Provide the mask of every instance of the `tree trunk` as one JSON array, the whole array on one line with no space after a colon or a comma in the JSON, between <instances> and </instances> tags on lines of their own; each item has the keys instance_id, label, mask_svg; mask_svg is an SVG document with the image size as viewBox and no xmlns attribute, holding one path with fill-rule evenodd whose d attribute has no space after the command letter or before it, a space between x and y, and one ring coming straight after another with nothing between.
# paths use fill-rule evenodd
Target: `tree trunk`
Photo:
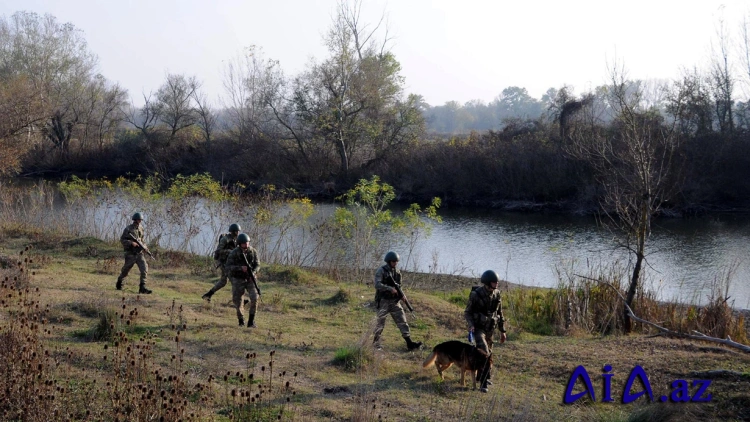
<instances>
[{"instance_id":1,"label":"tree trunk","mask_svg":"<svg viewBox=\"0 0 750 422\"><path fill-rule=\"evenodd\" d=\"M641 270L645 255L645 241L648 234L649 219L650 217L649 194L643 196L643 202L641 208L641 213L636 234L636 260L626 299L626 303L631 310L633 307L633 301L636 293ZM632 332L632 322L626 307L624 311L624 331L626 334Z\"/></svg>"},{"instance_id":2,"label":"tree trunk","mask_svg":"<svg viewBox=\"0 0 750 422\"><path fill-rule=\"evenodd\" d=\"M345 143L341 135L337 141L337 146L338 146L341 163L341 173L342 177L346 177L348 170L349 166Z\"/></svg>"},{"instance_id":3,"label":"tree trunk","mask_svg":"<svg viewBox=\"0 0 750 422\"><path fill-rule=\"evenodd\" d=\"M628 291L626 299L626 304L632 308L632 304L636 293L644 256L642 252L637 253L636 261ZM632 322L626 308L624 311L624 331L626 334L632 332Z\"/></svg>"}]
</instances>

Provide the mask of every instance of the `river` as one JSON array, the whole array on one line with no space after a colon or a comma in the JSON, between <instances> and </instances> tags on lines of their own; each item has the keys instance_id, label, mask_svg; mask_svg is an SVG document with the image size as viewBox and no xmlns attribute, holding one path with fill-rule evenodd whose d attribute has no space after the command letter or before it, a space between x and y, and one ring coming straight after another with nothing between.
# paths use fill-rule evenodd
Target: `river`
<instances>
[{"instance_id":1,"label":"river","mask_svg":"<svg viewBox=\"0 0 750 422\"><path fill-rule=\"evenodd\" d=\"M504 212L488 210L451 209L441 211L443 223L434 226L431 237L420 242L411 266L420 271L432 271L437 262L437 272L477 275L486 269L494 269L503 279L524 285L552 287L558 284L556 268L572 268L569 273L587 275L586 268L613 264L616 260L627 266L630 256L624 248L618 248L612 233L599 225L593 217L585 217L548 214ZM722 215L702 218L656 220L647 244L646 284L657 290L661 299L704 303L714 282L729 280L730 303L739 308L750 308L750 267L747 259L750 255L750 215ZM733 276L726 277L730 270Z\"/></svg>"},{"instance_id":2,"label":"river","mask_svg":"<svg viewBox=\"0 0 750 422\"><path fill-rule=\"evenodd\" d=\"M479 276L485 269L493 269L504 279L514 283L532 286L555 287L559 281L558 273L590 276L598 273L590 268L611 266L615 261L632 269L631 257L625 249L617 247L613 234L599 225L593 217L538 213L525 213L463 208L440 209L443 222L433 225L430 237L421 237L411 249L404 243L392 242L386 247L395 249L402 257L402 268L413 271ZM728 280L729 303L738 308L750 309L750 215L727 214L700 218L656 220L647 244L647 265L645 269L645 285L656 291L660 299L704 304L714 284ZM166 213L164 218L149 218L147 209L144 224L150 234L160 233L160 246L209 255L215 244L217 233L233 222L239 222L245 231L253 229L252 217L231 217L219 215L199 201L190 205L193 216L210 216L202 220L191 217L191 225L178 229L173 225L185 222ZM88 231L88 227L99 227L100 232L87 234L110 239L116 238L127 223L131 207L113 203L100 202L88 221L80 220L85 211L74 212L72 220ZM335 205L318 203L315 208L318 221L334 213ZM259 237L273 241L271 231ZM293 238L283 244L300 244Z\"/></svg>"}]
</instances>

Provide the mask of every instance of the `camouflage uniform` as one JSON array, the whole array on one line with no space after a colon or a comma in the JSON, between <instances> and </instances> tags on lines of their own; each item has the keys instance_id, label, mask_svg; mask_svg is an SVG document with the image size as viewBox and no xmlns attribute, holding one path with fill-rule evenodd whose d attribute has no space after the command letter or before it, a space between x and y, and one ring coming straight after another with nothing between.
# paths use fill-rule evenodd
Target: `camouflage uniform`
<instances>
[{"instance_id":1,"label":"camouflage uniform","mask_svg":"<svg viewBox=\"0 0 750 422\"><path fill-rule=\"evenodd\" d=\"M236 240L239 233L235 234L228 232L220 237L218 246L214 253L215 262L221 271L221 275L220 279L203 297L210 299L211 296L226 285L229 278L229 275L225 267L225 264L230 253L234 249L238 246Z\"/></svg>"},{"instance_id":2,"label":"camouflage uniform","mask_svg":"<svg viewBox=\"0 0 750 422\"><path fill-rule=\"evenodd\" d=\"M232 296L238 319L240 325L244 325L243 306L243 294L247 293L250 298L250 304L248 324L249 327L254 326L254 319L257 309L258 292L253 284L252 280L247 277L248 274L242 271L242 267L250 264L248 271L257 272L259 266L259 262L257 252L254 248L248 247L245 253L239 245L231 251L228 256L224 267L229 276L232 286Z\"/></svg>"},{"instance_id":3,"label":"camouflage uniform","mask_svg":"<svg viewBox=\"0 0 750 422\"><path fill-rule=\"evenodd\" d=\"M373 343L376 348L381 348L380 340L382 332L384 328L387 315L390 314L404 338L409 344L410 340L410 329L406 319L405 313L400 303L400 299L398 295L391 292L393 286L390 281L383 282L391 277L395 282L400 284L401 280L401 272L387 263L379 268L375 273L374 282L376 291L377 317Z\"/></svg>"},{"instance_id":4,"label":"camouflage uniform","mask_svg":"<svg viewBox=\"0 0 750 422\"><path fill-rule=\"evenodd\" d=\"M125 262L118 278L116 286L120 289L124 280L128 274L133 265L137 265L140 271L140 278L139 291L144 291L147 279L148 267L143 251L140 247L132 245L133 241L129 235L132 235L144 244L144 231L142 227L134 223L127 226L121 236L120 241L124 248L124 254Z\"/></svg>"},{"instance_id":5,"label":"camouflage uniform","mask_svg":"<svg viewBox=\"0 0 750 422\"><path fill-rule=\"evenodd\" d=\"M492 339L494 328L497 327L500 332L505 333L503 312L502 311L501 294L499 290L495 289L491 291L484 285L473 287L464 314L465 319L468 325L469 329L474 328L474 337L477 348L482 350L489 354L492 352L492 347L493 343ZM481 374L477 374L478 380L483 381L488 381L491 377L491 366L487 365Z\"/></svg>"}]
</instances>

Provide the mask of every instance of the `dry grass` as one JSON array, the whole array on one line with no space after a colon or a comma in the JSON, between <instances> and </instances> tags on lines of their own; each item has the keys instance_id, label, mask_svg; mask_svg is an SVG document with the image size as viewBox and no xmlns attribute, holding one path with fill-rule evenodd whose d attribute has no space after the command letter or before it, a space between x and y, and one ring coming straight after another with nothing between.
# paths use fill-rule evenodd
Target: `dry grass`
<instances>
[{"instance_id":1,"label":"dry grass","mask_svg":"<svg viewBox=\"0 0 750 422\"><path fill-rule=\"evenodd\" d=\"M449 370L442 382L434 370L423 370L420 365L434 344L451 339L465 339L461 300L471 280L441 282L440 277L424 276L406 290L417 311L409 317L414 339L427 341L426 349L408 353L396 327L389 321L383 336L384 351L371 350L374 313L372 287L361 283L331 281L303 269L277 267L261 274L262 297L255 329L237 327L233 307L227 306L232 290L227 285L207 304L199 298L217 278L195 270L201 259L162 252L151 270L152 296L137 295L137 274L131 274L122 293L114 289L115 276L101 272L101 259L117 246L76 239L59 239L58 245L44 244L44 263L21 289L8 283L2 290L5 299L0 317L0 351L7 375L20 389L1 388L3 420L146 420L152 417L168 420L254 420L345 421L511 420L670 420L748 418L748 379L716 379L711 386L712 402L671 405L640 400L626 406L618 401L629 372L636 364L646 369L656 397L669 392L672 379L691 379L691 372L717 369L750 372L750 356L707 344L640 335L600 337L582 329L564 336L537 336L510 320L511 340L497 348L496 370L490 395L460 388L457 370ZM575 366L585 365L600 397L602 366L612 364L614 403L582 401L563 406L562 397ZM517 300L513 313L520 322L535 307L542 310L545 298L509 289L504 294L506 301ZM2 256L12 257L39 238L17 237L4 233ZM104 329L109 321L111 338L104 341L82 334ZM351 365L337 365L336 353ZM102 319L111 309L116 318ZM643 414L661 417L644 419Z\"/></svg>"}]
</instances>

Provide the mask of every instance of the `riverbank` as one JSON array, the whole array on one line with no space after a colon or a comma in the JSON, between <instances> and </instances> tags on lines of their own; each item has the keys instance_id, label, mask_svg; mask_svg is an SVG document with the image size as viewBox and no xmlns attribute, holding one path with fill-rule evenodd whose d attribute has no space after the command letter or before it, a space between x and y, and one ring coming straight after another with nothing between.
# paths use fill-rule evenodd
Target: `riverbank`
<instances>
[{"instance_id":1,"label":"riverbank","mask_svg":"<svg viewBox=\"0 0 750 422\"><path fill-rule=\"evenodd\" d=\"M239 391L257 391L258 384L239 376L251 371L257 378L268 379L264 407L278 412L288 396L290 402L281 410L284 420L376 420L380 417L408 421L455 420L624 420L646 414L688 420L747 419L750 397L747 377L715 378L708 390L712 399L704 403L660 403L659 397L672 391L672 380L701 378L696 373L721 369L747 374L750 368L750 357L725 348L702 343L639 335L602 337L570 333L565 336L539 336L509 324L509 341L496 347L494 386L487 395L458 386L459 371L450 368L442 382L433 368L422 369L421 364L436 343L465 338L461 299L475 279L450 276L410 275L406 291L416 311L409 319L414 339L425 341L427 348L409 353L392 323L386 324L383 352L371 350L372 286L342 278L338 281L300 268L274 266L261 269L260 281L263 294L255 330L237 327L233 309L229 305L230 287L220 290L209 304L199 298L217 279L205 257L160 250L150 268L151 295L137 295L137 272L129 276L122 292L114 290L114 281L122 260L119 246L92 239L3 230L0 254L29 260L28 298L38 300L48 322L38 336L60 365L48 375L74 387L58 397L86 392L86 404L92 415L116 411L111 398L112 366L105 362L115 360L115 339L94 340L95 329L106 312L122 313L131 324L116 324L133 346L144 338L152 345L148 365L159 368L164 377L181 374L185 381L186 408L202 420L227 420L245 409L238 405ZM655 403L642 398L625 405L620 398L629 374L637 365L643 368L655 393ZM568 405L562 402L571 373L582 364L594 383L596 402L585 398ZM612 364L612 403L602 403L600 373L602 366ZM6 304L0 324L10 324L15 314ZM17 269L5 268L3 276L18 276ZM156 379L147 376L139 382L156 386ZM87 380L98 379L97 386L86 390ZM275 389L289 381L290 389ZM204 386L200 393L191 388L199 384ZM518 289L509 285L505 296ZM267 378L270 371L280 382ZM29 244L33 248L18 255Z\"/></svg>"}]
</instances>

